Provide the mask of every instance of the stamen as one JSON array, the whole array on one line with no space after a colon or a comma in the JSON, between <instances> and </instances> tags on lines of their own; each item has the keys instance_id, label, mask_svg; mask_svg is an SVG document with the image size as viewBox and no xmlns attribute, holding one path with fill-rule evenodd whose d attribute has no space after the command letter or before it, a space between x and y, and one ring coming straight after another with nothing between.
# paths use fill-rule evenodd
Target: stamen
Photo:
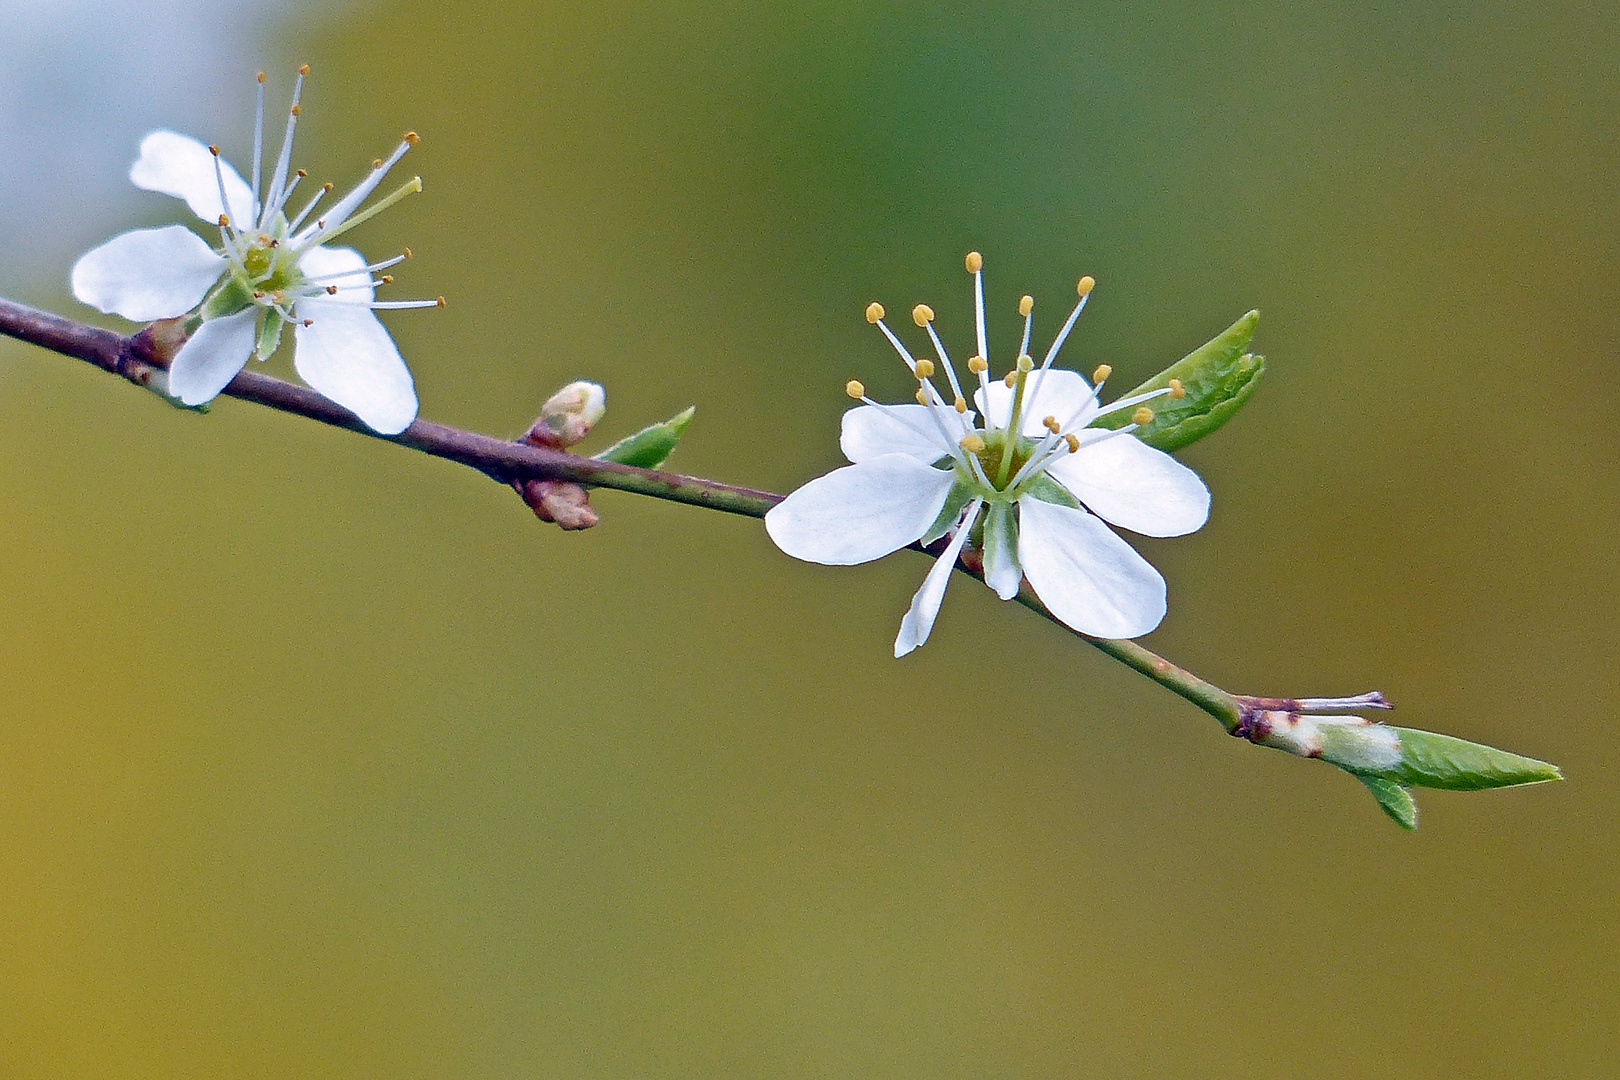
<instances>
[{"instance_id":1,"label":"stamen","mask_svg":"<svg viewBox=\"0 0 1620 1080\"><path fill-rule=\"evenodd\" d=\"M1007 372L1003 379L1004 385L1009 389L1013 388L1017 378L1017 369L1012 369Z\"/></svg>"},{"instance_id":2,"label":"stamen","mask_svg":"<svg viewBox=\"0 0 1620 1080\"><path fill-rule=\"evenodd\" d=\"M914 307L912 314L913 319L916 325L920 328L927 326L935 318L935 314L931 308L923 304L919 304Z\"/></svg>"},{"instance_id":3,"label":"stamen","mask_svg":"<svg viewBox=\"0 0 1620 1080\"><path fill-rule=\"evenodd\" d=\"M375 165L367 177L340 200L329 212L325 220L317 222L316 226L304 230L297 238L298 246L301 251L336 234L360 204L372 193L389 171L410 148L411 144L403 139L388 159ZM416 190L420 190L420 177L412 181ZM407 192L395 193L396 198Z\"/></svg>"},{"instance_id":4,"label":"stamen","mask_svg":"<svg viewBox=\"0 0 1620 1080\"><path fill-rule=\"evenodd\" d=\"M267 73L261 71L257 73L256 104L253 161L253 197L255 205L259 204L261 187L264 103L264 87Z\"/></svg>"},{"instance_id":5,"label":"stamen","mask_svg":"<svg viewBox=\"0 0 1620 1080\"><path fill-rule=\"evenodd\" d=\"M1027 319L1031 315L1034 302L1033 297L1027 294L1021 297L1018 307L1019 314Z\"/></svg>"},{"instance_id":6,"label":"stamen","mask_svg":"<svg viewBox=\"0 0 1620 1080\"><path fill-rule=\"evenodd\" d=\"M1030 407L1032 408L1043 387L1046 373L1084 308L1091 292L1095 285L1095 280L1089 276L1081 277L1077 286L1078 302L1050 347L1041 365L1040 373L1036 378L1030 394Z\"/></svg>"},{"instance_id":7,"label":"stamen","mask_svg":"<svg viewBox=\"0 0 1620 1080\"><path fill-rule=\"evenodd\" d=\"M260 228L267 228L274 215L280 211L285 201L284 190L290 165L290 159L297 120L301 112L300 104L301 88L309 70L308 65L302 65L295 83L283 144L272 180L261 209Z\"/></svg>"},{"instance_id":8,"label":"stamen","mask_svg":"<svg viewBox=\"0 0 1620 1080\"><path fill-rule=\"evenodd\" d=\"M1094 289L1096 283L1093 277L1088 275L1082 277L1077 284L1077 292L1079 297L1084 298Z\"/></svg>"},{"instance_id":9,"label":"stamen","mask_svg":"<svg viewBox=\"0 0 1620 1080\"><path fill-rule=\"evenodd\" d=\"M363 306L376 310L400 310L424 308L442 308L446 306L445 298L441 296L430 300L408 301L392 301L388 302L370 301L359 302L354 306Z\"/></svg>"},{"instance_id":10,"label":"stamen","mask_svg":"<svg viewBox=\"0 0 1620 1080\"><path fill-rule=\"evenodd\" d=\"M989 366L982 356L976 356L969 359L967 363L968 368L972 373L983 376L987 371Z\"/></svg>"},{"instance_id":11,"label":"stamen","mask_svg":"<svg viewBox=\"0 0 1620 1080\"><path fill-rule=\"evenodd\" d=\"M1111 366L1107 364L1099 364L1094 370L1092 374L1092 381L1095 386L1099 386L1105 382L1111 375L1113 371Z\"/></svg>"},{"instance_id":12,"label":"stamen","mask_svg":"<svg viewBox=\"0 0 1620 1080\"><path fill-rule=\"evenodd\" d=\"M325 291L330 295L335 295L338 291L338 287L334 285L326 286Z\"/></svg>"},{"instance_id":13,"label":"stamen","mask_svg":"<svg viewBox=\"0 0 1620 1080\"><path fill-rule=\"evenodd\" d=\"M1186 391L1181 380L1172 378L1168 381L1169 395L1172 399L1183 399L1186 395Z\"/></svg>"},{"instance_id":14,"label":"stamen","mask_svg":"<svg viewBox=\"0 0 1620 1080\"><path fill-rule=\"evenodd\" d=\"M846 394L853 399L860 400L865 396L865 387L860 381L851 379L846 383L845 390Z\"/></svg>"},{"instance_id":15,"label":"stamen","mask_svg":"<svg viewBox=\"0 0 1620 1080\"><path fill-rule=\"evenodd\" d=\"M868 305L865 311L865 316L868 322L872 324L876 324L885 317L885 311L883 307L880 303L874 301Z\"/></svg>"},{"instance_id":16,"label":"stamen","mask_svg":"<svg viewBox=\"0 0 1620 1080\"><path fill-rule=\"evenodd\" d=\"M967 258L968 271L974 275L976 342L979 357L985 356L988 352L987 343L982 270L982 257L976 252L971 252ZM981 378L981 386L986 381Z\"/></svg>"},{"instance_id":17,"label":"stamen","mask_svg":"<svg viewBox=\"0 0 1620 1080\"><path fill-rule=\"evenodd\" d=\"M216 176L216 183L221 203L220 228L228 228L230 224L228 213L231 207L226 195L220 152L217 146L210 145L209 150L213 158Z\"/></svg>"},{"instance_id":18,"label":"stamen","mask_svg":"<svg viewBox=\"0 0 1620 1080\"><path fill-rule=\"evenodd\" d=\"M913 371L914 375L920 380L925 380L932 377L935 371L932 361L925 358L921 358L916 361Z\"/></svg>"},{"instance_id":19,"label":"stamen","mask_svg":"<svg viewBox=\"0 0 1620 1080\"><path fill-rule=\"evenodd\" d=\"M1136 409L1131 416L1132 423L1141 426L1151 423L1155 415L1152 409L1143 406Z\"/></svg>"},{"instance_id":20,"label":"stamen","mask_svg":"<svg viewBox=\"0 0 1620 1080\"><path fill-rule=\"evenodd\" d=\"M413 147L419 144L420 140L418 133L413 130L405 133L403 137L404 141Z\"/></svg>"},{"instance_id":21,"label":"stamen","mask_svg":"<svg viewBox=\"0 0 1620 1080\"><path fill-rule=\"evenodd\" d=\"M1049 415L1043 419L1042 424L1047 430L1053 434L1060 434L1061 428L1055 416Z\"/></svg>"},{"instance_id":22,"label":"stamen","mask_svg":"<svg viewBox=\"0 0 1620 1080\"><path fill-rule=\"evenodd\" d=\"M323 184L321 188L287 227L289 232L295 231L320 201L333 190L334 185L328 182Z\"/></svg>"},{"instance_id":23,"label":"stamen","mask_svg":"<svg viewBox=\"0 0 1620 1080\"><path fill-rule=\"evenodd\" d=\"M1062 437L1068 448L1070 454L1077 452L1080 447L1080 442L1077 435L1072 432Z\"/></svg>"},{"instance_id":24,"label":"stamen","mask_svg":"<svg viewBox=\"0 0 1620 1080\"><path fill-rule=\"evenodd\" d=\"M955 411L959 414L965 414L967 411L967 403L964 397L959 394L954 398L954 405Z\"/></svg>"},{"instance_id":25,"label":"stamen","mask_svg":"<svg viewBox=\"0 0 1620 1080\"><path fill-rule=\"evenodd\" d=\"M986 443L982 437L975 433L963 437L958 444L969 453L976 454L983 451L986 447Z\"/></svg>"},{"instance_id":26,"label":"stamen","mask_svg":"<svg viewBox=\"0 0 1620 1080\"><path fill-rule=\"evenodd\" d=\"M393 285L395 278L391 275L383 274L374 284L389 285Z\"/></svg>"},{"instance_id":27,"label":"stamen","mask_svg":"<svg viewBox=\"0 0 1620 1080\"><path fill-rule=\"evenodd\" d=\"M915 395L916 400L919 405L927 406L929 403L929 395L925 389L919 388Z\"/></svg>"}]
</instances>

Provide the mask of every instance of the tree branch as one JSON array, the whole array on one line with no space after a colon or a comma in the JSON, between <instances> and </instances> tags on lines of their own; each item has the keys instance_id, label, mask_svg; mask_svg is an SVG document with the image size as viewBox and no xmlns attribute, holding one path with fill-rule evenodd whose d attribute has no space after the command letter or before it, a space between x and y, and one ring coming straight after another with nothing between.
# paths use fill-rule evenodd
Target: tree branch
<instances>
[{"instance_id":1,"label":"tree branch","mask_svg":"<svg viewBox=\"0 0 1620 1080\"><path fill-rule=\"evenodd\" d=\"M628 466L496 438L419 419L399 435L382 437L345 409L313 391L266 375L243 371L226 388L223 394L466 465L502 483L532 479L560 480L623 491L760 519L782 499L782 495L690 476ZM177 330L171 324L157 323L129 337L0 298L0 333L88 363L147 388L168 365L164 358ZM1057 621L1026 585L1017 598L1023 605L1214 716L1228 732L1238 731L1247 699L1225 692L1133 641L1094 638L1077 632ZM982 580L982 569L973 552L965 553L956 569Z\"/></svg>"}]
</instances>

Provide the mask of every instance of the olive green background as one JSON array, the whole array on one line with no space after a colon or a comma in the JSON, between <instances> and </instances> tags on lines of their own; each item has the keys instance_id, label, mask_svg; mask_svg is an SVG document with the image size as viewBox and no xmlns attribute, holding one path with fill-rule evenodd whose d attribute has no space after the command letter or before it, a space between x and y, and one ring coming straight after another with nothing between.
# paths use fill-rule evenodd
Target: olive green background
<instances>
[{"instance_id":1,"label":"olive green background","mask_svg":"<svg viewBox=\"0 0 1620 1080\"><path fill-rule=\"evenodd\" d=\"M1139 544L1170 581L1170 616L1148 644L1233 690L1263 694L1388 693L1398 719L1559 762L1565 784L1482 794L1421 793L1422 829L1403 835L1348 776L1227 738L1208 716L972 582L957 580L928 646L896 662L889 643L927 561L910 553L848 570L801 565L775 551L757 522L604 492L598 529L570 536L538 523L511 493L465 469L233 401L187 416L80 363L0 343L0 1074L9 1077L1612 1077L1620 1060L1615 510L1620 15L1601 4L526 4L407 3L303 12L261 43L213 140L246 161L254 66L282 102L295 63L312 63L298 162L344 184L411 126L427 191L352 234L368 254L411 245L398 296L448 295L446 310L389 315L429 418L503 435L519 433L552 388L584 376L608 387L600 444L695 402L698 415L672 467L784 491L834 466L844 379L898 400L904 375L860 309L928 301L962 357L971 338L965 250L984 251L997 367L1011 358L1019 293L1037 296L1037 345L1048 340L1082 272L1100 282L1064 361L1113 364L1129 386L1258 306L1269 380L1232 425L1183 453L1215 493L1211 523L1194 537ZM25 298L78 314L62 266ZM118 228L176 220L179 203L151 195Z\"/></svg>"}]
</instances>

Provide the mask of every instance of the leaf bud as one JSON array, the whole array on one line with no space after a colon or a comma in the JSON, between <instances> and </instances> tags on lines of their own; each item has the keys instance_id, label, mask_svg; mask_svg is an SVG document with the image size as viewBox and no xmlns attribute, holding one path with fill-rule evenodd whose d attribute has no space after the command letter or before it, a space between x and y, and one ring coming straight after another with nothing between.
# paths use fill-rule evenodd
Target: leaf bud
<instances>
[{"instance_id":1,"label":"leaf bud","mask_svg":"<svg viewBox=\"0 0 1620 1080\"><path fill-rule=\"evenodd\" d=\"M598 384L587 381L576 381L562 388L549 398L523 440L533 445L556 449L564 449L582 441L605 412L605 390Z\"/></svg>"}]
</instances>

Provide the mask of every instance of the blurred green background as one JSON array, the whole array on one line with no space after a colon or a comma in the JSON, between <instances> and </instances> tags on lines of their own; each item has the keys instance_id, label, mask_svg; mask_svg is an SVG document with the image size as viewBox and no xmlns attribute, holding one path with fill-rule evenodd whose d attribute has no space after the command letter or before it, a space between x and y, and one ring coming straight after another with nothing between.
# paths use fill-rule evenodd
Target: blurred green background
<instances>
[{"instance_id":1,"label":"blurred green background","mask_svg":"<svg viewBox=\"0 0 1620 1080\"><path fill-rule=\"evenodd\" d=\"M313 64L297 163L344 184L411 126L427 191L354 234L367 253L413 246L400 295L449 295L448 309L390 316L430 419L515 436L557 385L588 376L609 389L600 444L695 402L698 417L671 467L784 491L833 466L845 378L898 399L902 373L860 309L931 302L962 357L971 338L965 250L985 252L993 345L1004 364L1027 290L1045 342L1082 272L1101 282L1064 360L1113 364L1128 387L1258 306L1269 381L1229 428L1184 453L1215 492L1211 524L1191 538L1140 543L1170 581L1171 615L1146 643L1237 692L1314 695L1384 690L1399 720L1558 761L1566 784L1476 795L1422 792L1423 828L1406 836L1342 773L1236 742L1189 705L971 582L956 581L930 644L898 663L889 642L927 561L909 553L853 570L796 564L753 521L601 492L602 526L573 536L539 524L510 492L452 465L232 401L188 416L79 363L0 341L0 1073L7 1077L1614 1077L1620 1056L1615 510L1620 14L1600 4L433 4L304 7L246 43L241 72L165 122L248 155L253 69L268 68L274 105L301 60ZM36 222L40 237L177 221L174 201L123 190L141 126L114 145L107 194L134 212ZM83 317L65 287L71 254L14 294Z\"/></svg>"}]
</instances>

